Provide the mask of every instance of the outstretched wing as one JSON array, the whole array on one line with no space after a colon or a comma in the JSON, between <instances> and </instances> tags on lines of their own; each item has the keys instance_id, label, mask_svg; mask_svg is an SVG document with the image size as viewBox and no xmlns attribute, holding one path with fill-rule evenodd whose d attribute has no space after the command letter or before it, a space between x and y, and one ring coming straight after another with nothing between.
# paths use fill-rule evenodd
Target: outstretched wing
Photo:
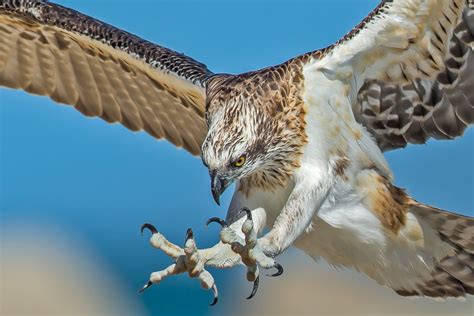
<instances>
[{"instance_id":1,"label":"outstretched wing","mask_svg":"<svg viewBox=\"0 0 474 316\"><path fill-rule=\"evenodd\" d=\"M344 69L343 65L350 65L354 72L351 97L353 112L357 121L362 124L373 134L383 151L404 147L409 143L419 144L424 143L431 137L438 139L452 139L462 134L468 125L474 123L474 0L386 0L381 3L366 19L341 40L326 50L325 60L329 69Z\"/></svg>"},{"instance_id":2,"label":"outstretched wing","mask_svg":"<svg viewBox=\"0 0 474 316\"><path fill-rule=\"evenodd\" d=\"M109 122L119 122L133 131L144 130L158 139L164 138L196 155L200 153L200 146L207 131L204 117L205 105L205 80L213 74L202 64L184 55L154 44L75 11L43 0L0 0L0 85L50 97L57 102L72 105L87 116L98 116Z\"/></svg>"}]
</instances>

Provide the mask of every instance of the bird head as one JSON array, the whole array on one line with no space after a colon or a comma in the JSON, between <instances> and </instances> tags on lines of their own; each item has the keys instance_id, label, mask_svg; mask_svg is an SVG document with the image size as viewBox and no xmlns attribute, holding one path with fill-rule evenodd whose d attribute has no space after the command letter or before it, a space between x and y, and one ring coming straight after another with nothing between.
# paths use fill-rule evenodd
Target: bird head
<instances>
[{"instance_id":1,"label":"bird head","mask_svg":"<svg viewBox=\"0 0 474 316\"><path fill-rule=\"evenodd\" d=\"M219 198L228 186L237 181L265 168L266 162L271 160L269 139L272 134L271 127L272 120L256 108L246 104L229 102L213 113L212 117L209 123L209 130L202 147L202 160L209 170L211 178L211 188L212 194L217 204L219 204Z\"/></svg>"},{"instance_id":2,"label":"bird head","mask_svg":"<svg viewBox=\"0 0 474 316\"><path fill-rule=\"evenodd\" d=\"M297 93L298 89L291 89L302 82L301 78L289 76L293 74L284 68L274 68L237 76L225 75L214 76L208 83L207 90L206 119L208 126L208 133L202 145L202 161L208 167L211 178L211 188L214 199L219 205L219 197L229 185L236 181L251 180L246 182L268 189L284 184L295 168L299 166L299 158L302 152L302 148L306 140L303 103L300 97ZM290 78L283 80L282 73ZM298 79L294 84L290 86L291 81Z\"/></svg>"}]
</instances>

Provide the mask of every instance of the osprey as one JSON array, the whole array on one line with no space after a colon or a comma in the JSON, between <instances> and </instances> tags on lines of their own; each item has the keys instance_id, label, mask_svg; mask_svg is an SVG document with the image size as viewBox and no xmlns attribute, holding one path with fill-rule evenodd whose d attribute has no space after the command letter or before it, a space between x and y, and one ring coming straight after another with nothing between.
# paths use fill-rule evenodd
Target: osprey
<instances>
[{"instance_id":1,"label":"osprey","mask_svg":"<svg viewBox=\"0 0 474 316\"><path fill-rule=\"evenodd\" d=\"M279 65L239 75L214 74L202 64L184 55L154 44L75 11L44 0L0 0L0 85L50 97L57 102L72 105L87 116L98 116L109 122L119 122L131 130L144 130L158 139L164 138L195 155L200 155L210 174L212 194L218 204L221 193L233 182L237 185L225 220L216 217L208 220L222 225L219 244L207 249L197 249L192 231L188 230L183 248L171 243L150 223L142 226L152 232L151 244L173 258L176 262L164 270L152 273L143 290L171 275L186 272L199 279L204 288L213 290L217 302L217 286L206 266L226 268L241 264L247 265L247 279L254 282L253 297L258 287L260 269L276 268L275 277L284 271L274 259L292 244L314 258L322 257L334 266L352 267L404 296L459 297L474 293L474 219L431 207L418 202L395 185L383 152L413 144L424 144L429 138L452 139L461 135L474 120L474 3L470 0L385 0L335 45L299 56Z\"/></svg>"}]
</instances>

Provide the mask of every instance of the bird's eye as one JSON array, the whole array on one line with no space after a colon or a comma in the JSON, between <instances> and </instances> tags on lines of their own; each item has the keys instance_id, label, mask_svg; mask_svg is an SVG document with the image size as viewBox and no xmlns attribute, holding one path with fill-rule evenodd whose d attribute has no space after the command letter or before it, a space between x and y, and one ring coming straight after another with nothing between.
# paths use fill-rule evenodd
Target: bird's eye
<instances>
[{"instance_id":1,"label":"bird's eye","mask_svg":"<svg viewBox=\"0 0 474 316\"><path fill-rule=\"evenodd\" d=\"M237 160L232 163L233 166L238 168L243 166L246 160L246 156L245 155L241 155L243 156L240 156Z\"/></svg>"}]
</instances>

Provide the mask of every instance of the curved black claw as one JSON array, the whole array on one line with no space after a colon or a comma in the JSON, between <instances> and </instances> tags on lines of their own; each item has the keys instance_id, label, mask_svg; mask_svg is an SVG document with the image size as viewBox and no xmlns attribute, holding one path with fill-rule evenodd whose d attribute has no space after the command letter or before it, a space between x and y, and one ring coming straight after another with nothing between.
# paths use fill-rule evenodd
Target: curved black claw
<instances>
[{"instance_id":1,"label":"curved black claw","mask_svg":"<svg viewBox=\"0 0 474 316\"><path fill-rule=\"evenodd\" d=\"M243 207L240 211L240 213L245 212L247 214L247 218L248 220L252 220L252 215L250 209L246 207Z\"/></svg>"},{"instance_id":2,"label":"curved black claw","mask_svg":"<svg viewBox=\"0 0 474 316\"><path fill-rule=\"evenodd\" d=\"M213 285L212 288L214 297L213 302L209 305L212 306L213 306L217 304L218 302L218 291L216 285Z\"/></svg>"},{"instance_id":3,"label":"curved black claw","mask_svg":"<svg viewBox=\"0 0 474 316\"><path fill-rule=\"evenodd\" d=\"M228 225L226 221L220 218L216 217L211 217L213 218L208 219L205 225L207 229L207 227L210 223L215 222L221 225L223 229L224 228L229 226Z\"/></svg>"},{"instance_id":4,"label":"curved black claw","mask_svg":"<svg viewBox=\"0 0 474 316\"><path fill-rule=\"evenodd\" d=\"M279 265L276 261L273 267L277 269L277 270L278 271L273 274L267 274L267 276L274 277L275 277L279 276L283 274L283 268L280 264Z\"/></svg>"},{"instance_id":5,"label":"curved black claw","mask_svg":"<svg viewBox=\"0 0 474 316\"><path fill-rule=\"evenodd\" d=\"M154 284L150 281L149 281L137 292L142 293L151 286Z\"/></svg>"},{"instance_id":6,"label":"curved black claw","mask_svg":"<svg viewBox=\"0 0 474 316\"><path fill-rule=\"evenodd\" d=\"M259 277L258 275L254 282L252 291L250 295L245 299L252 299L255 295L258 289L259 285Z\"/></svg>"},{"instance_id":7,"label":"curved black claw","mask_svg":"<svg viewBox=\"0 0 474 316\"><path fill-rule=\"evenodd\" d=\"M152 234L155 234L159 232L157 230L152 224L146 223L141 226L141 232L142 236L145 229L149 229Z\"/></svg>"},{"instance_id":8,"label":"curved black claw","mask_svg":"<svg viewBox=\"0 0 474 316\"><path fill-rule=\"evenodd\" d=\"M193 232L191 228L188 228L186 233L185 242L190 239L193 239L194 237Z\"/></svg>"}]
</instances>

